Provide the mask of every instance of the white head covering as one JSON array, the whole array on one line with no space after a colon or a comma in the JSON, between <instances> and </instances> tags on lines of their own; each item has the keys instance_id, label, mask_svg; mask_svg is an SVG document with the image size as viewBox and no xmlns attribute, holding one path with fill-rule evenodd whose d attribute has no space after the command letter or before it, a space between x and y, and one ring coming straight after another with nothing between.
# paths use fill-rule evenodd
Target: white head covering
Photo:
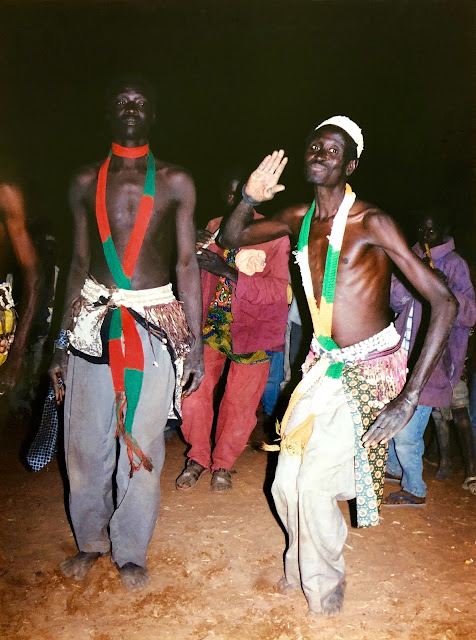
<instances>
[{"instance_id":1,"label":"white head covering","mask_svg":"<svg viewBox=\"0 0 476 640\"><path fill-rule=\"evenodd\" d=\"M364 148L363 136L362 131L358 125L346 116L334 116L320 123L315 129L316 130L326 125L333 125L345 130L357 145L357 157L359 159Z\"/></svg>"}]
</instances>

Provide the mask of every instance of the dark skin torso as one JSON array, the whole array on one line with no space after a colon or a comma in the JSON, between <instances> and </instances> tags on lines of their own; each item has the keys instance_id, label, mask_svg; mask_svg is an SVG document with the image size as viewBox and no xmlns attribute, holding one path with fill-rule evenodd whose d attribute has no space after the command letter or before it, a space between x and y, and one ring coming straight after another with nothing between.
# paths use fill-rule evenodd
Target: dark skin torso
<instances>
[{"instance_id":1,"label":"dark skin torso","mask_svg":"<svg viewBox=\"0 0 476 640\"><path fill-rule=\"evenodd\" d=\"M356 199L349 212L338 266L331 335L340 348L360 342L383 330L389 324L389 284L393 262L420 294L430 303L432 312L427 334L421 353L403 392L385 408L362 439L365 444L374 447L380 442L386 442L408 423L416 408L421 390L441 355L456 314L456 304L451 293L409 248L402 233L392 219L381 210ZM344 198L348 178L357 166L357 159L345 160L346 143L341 131L325 130L316 132L310 138L305 154L305 168L308 181L313 184L316 206L309 234L308 250L314 297L319 307L323 281L328 240L333 220ZM220 237L225 246L251 245L289 235L298 238L308 205L288 207L269 219L253 220L251 205L243 199L233 213ZM245 187L247 197L259 202L270 200L285 187L277 183L287 161L282 150L268 155L249 177Z\"/></svg>"},{"instance_id":2,"label":"dark skin torso","mask_svg":"<svg viewBox=\"0 0 476 640\"><path fill-rule=\"evenodd\" d=\"M153 211L136 265L132 280L132 289L144 289L157 287L167 284L171 278L170 267L172 250L175 245L177 197L174 192L173 177L183 173L180 168L156 160L156 188ZM147 163L146 158L135 161L132 167L129 160L116 157L112 157L107 178L106 207L108 212L114 212L114 215L108 215L112 238L119 257L122 261L135 221L143 190ZM99 235L96 219L95 205L98 165L88 171L91 179L87 181L82 195L87 216L88 240L90 255L89 272L100 282L110 287L115 284L105 260L103 248Z\"/></svg>"},{"instance_id":3,"label":"dark skin torso","mask_svg":"<svg viewBox=\"0 0 476 640\"><path fill-rule=\"evenodd\" d=\"M374 244L366 222L375 210L372 206L357 200L349 213L338 268L334 306L332 335L337 344L343 348L372 336L384 329L390 322L388 305L392 265L385 252ZM316 211L310 227L308 246L310 267L311 271L315 298L319 307L325 268L325 263L329 244L328 237L331 231L333 219L321 221ZM285 215L296 239L299 235L303 218L310 205L289 208ZM347 322L351 316L352 323Z\"/></svg>"},{"instance_id":4,"label":"dark skin torso","mask_svg":"<svg viewBox=\"0 0 476 640\"><path fill-rule=\"evenodd\" d=\"M132 290L156 288L168 284L171 280L171 265L172 253L176 251L176 269L178 297L183 303L186 318L193 336L200 336L201 308L199 270L195 254L195 232L193 220L195 193L193 182L188 174L182 168L156 160L156 186L153 210L144 238L132 278ZM99 164L94 164L80 171L73 181L70 191L70 202L75 222L73 257L68 279L62 328L67 329L71 324L71 311L73 302L77 299L88 274L109 288L115 284L106 262L96 220L96 195ZM106 205L112 239L121 263L135 222L145 182L147 163L145 158L131 159L114 156L111 160L106 183ZM183 395L188 395L198 387L203 376L202 349L201 340L193 340L192 347L184 363L183 385L190 383ZM50 367L57 401L61 402L64 396L64 387L59 387L59 378L66 379L67 361L63 352L58 350ZM78 313L79 309L76 304L72 313Z\"/></svg>"}]
</instances>

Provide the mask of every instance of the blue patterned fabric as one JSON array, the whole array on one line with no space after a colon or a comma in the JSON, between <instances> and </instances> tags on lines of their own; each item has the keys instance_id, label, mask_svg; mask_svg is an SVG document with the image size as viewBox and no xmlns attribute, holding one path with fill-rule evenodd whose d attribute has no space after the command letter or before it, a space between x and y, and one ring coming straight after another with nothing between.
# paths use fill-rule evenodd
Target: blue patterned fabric
<instances>
[{"instance_id":1,"label":"blue patterned fabric","mask_svg":"<svg viewBox=\"0 0 476 640\"><path fill-rule=\"evenodd\" d=\"M58 430L58 415L54 389L51 381L50 383L44 405L39 429L31 445L26 458L29 465L35 472L39 471L55 456Z\"/></svg>"}]
</instances>

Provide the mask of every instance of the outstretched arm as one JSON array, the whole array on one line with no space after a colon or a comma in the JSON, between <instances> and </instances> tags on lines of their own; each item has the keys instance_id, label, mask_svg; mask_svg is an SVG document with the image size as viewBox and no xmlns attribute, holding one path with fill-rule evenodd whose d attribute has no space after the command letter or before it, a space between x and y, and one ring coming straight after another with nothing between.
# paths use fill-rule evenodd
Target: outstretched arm
<instances>
[{"instance_id":1,"label":"outstretched arm","mask_svg":"<svg viewBox=\"0 0 476 640\"><path fill-rule=\"evenodd\" d=\"M19 310L19 321L15 336L14 342L11 347L8 359L0 370L0 387L4 390L14 388L20 379L22 358L24 353L36 310L38 306L41 289L41 271L37 253L30 235L27 229L25 206L23 195L19 187L15 185L0 184L0 208L4 213L8 235L23 276L23 292L18 306Z\"/></svg>"},{"instance_id":2,"label":"outstretched arm","mask_svg":"<svg viewBox=\"0 0 476 640\"><path fill-rule=\"evenodd\" d=\"M284 185L279 184L279 179L287 163L287 159L284 155L284 151L280 150L266 156L255 171L250 175L244 189L244 198L229 218L220 236L220 244L229 248L251 245L269 241L292 233L285 212L276 215L272 218L268 219L253 220L253 202L256 207L259 203L273 199L275 194L285 189Z\"/></svg>"},{"instance_id":3,"label":"outstretched arm","mask_svg":"<svg viewBox=\"0 0 476 640\"><path fill-rule=\"evenodd\" d=\"M195 205L195 190L192 179L184 173L179 173L172 177L173 186L177 194L178 204L176 215L177 245L177 265L176 270L179 299L183 302L185 314L189 327L192 333L192 342L191 349L185 361L182 382L182 386L185 387L184 396L188 396L198 388L204 375L202 331L202 305L200 272L195 251L195 230L193 217Z\"/></svg>"},{"instance_id":4,"label":"outstretched arm","mask_svg":"<svg viewBox=\"0 0 476 640\"><path fill-rule=\"evenodd\" d=\"M87 222L87 214L84 202L84 195L91 182L97 176L93 170L88 170L87 172L80 174L74 178L69 190L69 202L73 215L74 222L73 253L67 282L61 327L62 331L68 329L71 323L72 307L73 303L79 296L89 269L90 258ZM68 358L66 350L62 349L56 349L49 370L49 374L54 386L57 404L63 400L65 391L64 385L60 386L59 379L66 381Z\"/></svg>"},{"instance_id":5,"label":"outstretched arm","mask_svg":"<svg viewBox=\"0 0 476 640\"><path fill-rule=\"evenodd\" d=\"M431 309L430 321L421 352L410 378L401 394L385 408L374 423L363 437L364 444L372 447L388 441L409 422L417 406L421 392L440 358L447 341L457 313L457 303L451 292L434 272L423 263L409 248L401 232L391 218L380 212L368 216L365 224L372 242L383 249L418 292L430 303Z\"/></svg>"}]
</instances>

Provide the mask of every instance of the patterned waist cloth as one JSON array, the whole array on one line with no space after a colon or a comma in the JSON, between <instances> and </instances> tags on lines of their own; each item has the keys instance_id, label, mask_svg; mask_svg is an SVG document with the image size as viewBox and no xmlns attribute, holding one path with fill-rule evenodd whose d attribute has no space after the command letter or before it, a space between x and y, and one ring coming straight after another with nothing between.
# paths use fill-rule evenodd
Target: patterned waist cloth
<instances>
[{"instance_id":1,"label":"patterned waist cloth","mask_svg":"<svg viewBox=\"0 0 476 640\"><path fill-rule=\"evenodd\" d=\"M317 389L327 377L339 378L343 387L354 425L356 499L358 526L364 527L378 524L378 513L383 491L385 463L387 454L387 445L379 445L373 449L366 449L362 443L362 436L374 421L384 406L398 395L405 384L407 369L407 352L398 333L392 324L371 338L348 347L326 351L314 338L310 352L303 366L303 377L292 395L280 428L281 441L280 450L285 455L304 455L307 443L312 433L314 418L319 412L319 408L313 401ZM329 376L328 371L336 363L340 363L338 376Z\"/></svg>"}]
</instances>

